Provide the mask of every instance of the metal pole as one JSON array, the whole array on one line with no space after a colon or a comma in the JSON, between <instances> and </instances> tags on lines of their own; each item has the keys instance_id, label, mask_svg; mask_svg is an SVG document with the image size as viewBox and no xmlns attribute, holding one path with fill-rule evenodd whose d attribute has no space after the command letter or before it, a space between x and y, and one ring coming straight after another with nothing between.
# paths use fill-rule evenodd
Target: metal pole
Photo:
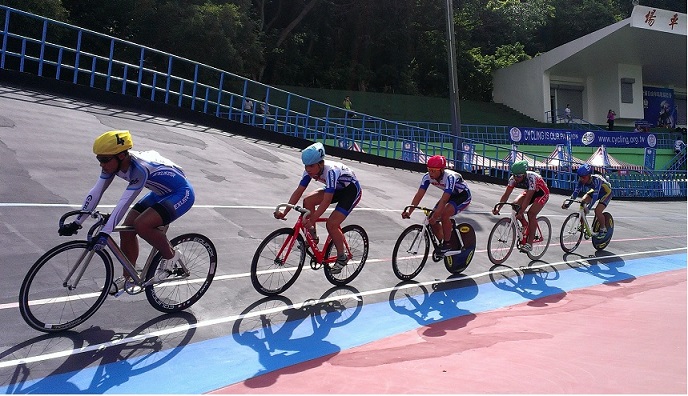
<instances>
[{"instance_id":1,"label":"metal pole","mask_svg":"<svg viewBox=\"0 0 688 396\"><path fill-rule=\"evenodd\" d=\"M461 127L459 101L457 69L454 26L453 0L446 0L447 18L447 44L448 62L450 81L450 91L451 119L452 131L456 137L460 136Z\"/></svg>"}]
</instances>

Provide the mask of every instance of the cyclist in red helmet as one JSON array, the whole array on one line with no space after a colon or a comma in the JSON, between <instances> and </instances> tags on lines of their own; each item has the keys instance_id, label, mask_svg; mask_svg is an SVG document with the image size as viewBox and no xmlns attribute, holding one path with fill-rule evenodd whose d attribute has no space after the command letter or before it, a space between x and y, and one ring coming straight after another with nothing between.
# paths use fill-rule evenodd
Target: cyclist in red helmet
<instances>
[{"instance_id":1,"label":"cyclist in red helmet","mask_svg":"<svg viewBox=\"0 0 688 396\"><path fill-rule=\"evenodd\" d=\"M430 184L431 184L443 190L443 194L435 206L434 211L429 220L435 234L440 240L444 241L437 252L439 255L443 255L450 251L451 247L448 240L451 235L452 227L451 218L466 208L471 203L471 194L468 186L460 173L447 169L447 162L445 157L440 155L436 155L429 158L427 162L427 166L428 172L423 175L419 188L412 200L411 206L417 206L424 196ZM411 207L405 210L402 214L402 218L409 218L414 209ZM437 223L441 221L441 226Z\"/></svg>"}]
</instances>

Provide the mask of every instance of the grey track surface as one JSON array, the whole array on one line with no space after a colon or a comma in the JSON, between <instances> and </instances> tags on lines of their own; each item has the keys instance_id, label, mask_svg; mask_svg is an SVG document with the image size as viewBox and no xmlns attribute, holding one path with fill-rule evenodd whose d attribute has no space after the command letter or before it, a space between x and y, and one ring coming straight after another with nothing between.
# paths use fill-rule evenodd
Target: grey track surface
<instances>
[{"instance_id":1,"label":"grey track surface","mask_svg":"<svg viewBox=\"0 0 688 396\"><path fill-rule=\"evenodd\" d=\"M251 259L258 244L270 231L293 224L293 215L286 223L274 219L271 214L276 204L286 201L298 182L302 168L298 149L269 143L202 126L116 108L0 85L0 258L3 276L0 291L0 320L3 336L0 342L0 363L73 347L95 345L182 323L203 323L239 314L262 297L251 286L249 275ZM68 239L57 236L57 221L62 214L79 206L100 173L91 149L93 138L110 129L131 129L136 149L154 149L183 166L197 193L196 206L170 228L170 236L188 232L201 232L213 240L218 250L218 275L207 294L184 314L166 317L148 305L144 295L108 299L98 313L82 325L60 337L46 337L24 324L16 304L20 284L29 266L46 250ZM363 200L345 224L360 224L366 229L371 241L368 261L361 275L349 286L365 294L364 303L387 301L390 289L399 283L391 269L391 251L400 232L414 221L401 219L400 212L410 201L420 182L420 173L343 160L355 170L363 188ZM612 202L609 209L617 220L614 240L605 253L609 255L686 247L686 202ZM232 333L231 321L161 338L151 344L107 347L99 357L61 358L35 363L23 374L14 367L0 367L0 384L5 385L24 374L30 378L100 364ZM487 273L492 266L485 251L489 231L498 218L489 212L503 192L505 186L469 181L474 200L461 218L475 226L479 246L466 275ZM306 269L285 296L295 303L319 298L332 289L322 273ZM543 212L552 222L552 243L540 264L560 263L565 259L558 242L559 228L568 212L559 208L564 196L554 194ZM430 263L417 278L419 282L448 279L449 274L441 263ZM126 184L117 179L103 197L101 205L115 205ZM530 264L526 255L516 253L504 264L516 268ZM431 189L422 203L431 207L440 196L440 190ZM583 256L594 255L594 249L588 243L576 251ZM474 282L489 282L489 276L477 276ZM412 220L421 221L418 212Z\"/></svg>"}]
</instances>

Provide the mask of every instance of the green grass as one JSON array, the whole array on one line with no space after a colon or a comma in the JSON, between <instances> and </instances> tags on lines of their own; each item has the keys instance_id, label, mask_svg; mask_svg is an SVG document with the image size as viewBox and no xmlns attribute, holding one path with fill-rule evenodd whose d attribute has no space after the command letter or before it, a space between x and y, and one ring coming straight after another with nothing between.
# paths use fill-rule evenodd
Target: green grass
<instances>
[{"instance_id":1,"label":"green grass","mask_svg":"<svg viewBox=\"0 0 688 396\"><path fill-rule=\"evenodd\" d=\"M368 92L356 92L287 86L283 86L279 88L332 105L341 107L345 96L349 95L353 103L353 110L392 121L418 121L427 122L450 123L450 102L448 98L426 97ZM501 104L462 100L459 104L462 124L477 125L489 125L531 127L547 127L551 124L544 124L522 114Z\"/></svg>"}]
</instances>

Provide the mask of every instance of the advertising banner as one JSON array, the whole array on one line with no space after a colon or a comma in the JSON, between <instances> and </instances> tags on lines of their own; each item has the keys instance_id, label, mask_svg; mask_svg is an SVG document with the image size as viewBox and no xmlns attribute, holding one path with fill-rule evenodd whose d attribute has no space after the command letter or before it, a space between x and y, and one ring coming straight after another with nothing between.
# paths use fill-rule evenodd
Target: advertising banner
<instances>
[{"instance_id":1,"label":"advertising banner","mask_svg":"<svg viewBox=\"0 0 688 396\"><path fill-rule=\"evenodd\" d=\"M402 146L402 160L410 162L418 162L423 163L427 162L425 153L421 151L418 147L416 142L410 141L403 141Z\"/></svg>"},{"instance_id":2,"label":"advertising banner","mask_svg":"<svg viewBox=\"0 0 688 396\"><path fill-rule=\"evenodd\" d=\"M644 165L645 169L651 170L655 169L656 149L652 148L645 148L644 161Z\"/></svg>"},{"instance_id":3,"label":"advertising banner","mask_svg":"<svg viewBox=\"0 0 688 396\"><path fill-rule=\"evenodd\" d=\"M511 142L515 144L546 145L553 145L564 144L576 146L589 146L596 147L602 145L609 147L619 147L634 148L655 147L657 143L656 135L649 133L604 131L567 131L544 128L520 128L512 127L509 134Z\"/></svg>"},{"instance_id":4,"label":"advertising banner","mask_svg":"<svg viewBox=\"0 0 688 396\"><path fill-rule=\"evenodd\" d=\"M463 146L463 160L462 169L465 171L471 171L472 169L473 156L475 151L475 146L474 144L464 143Z\"/></svg>"},{"instance_id":5,"label":"advertising banner","mask_svg":"<svg viewBox=\"0 0 688 396\"><path fill-rule=\"evenodd\" d=\"M675 128L676 122L676 109L674 101L674 93L673 89L656 87L644 86L643 91L644 119L648 121L652 127L667 128Z\"/></svg>"}]
</instances>

